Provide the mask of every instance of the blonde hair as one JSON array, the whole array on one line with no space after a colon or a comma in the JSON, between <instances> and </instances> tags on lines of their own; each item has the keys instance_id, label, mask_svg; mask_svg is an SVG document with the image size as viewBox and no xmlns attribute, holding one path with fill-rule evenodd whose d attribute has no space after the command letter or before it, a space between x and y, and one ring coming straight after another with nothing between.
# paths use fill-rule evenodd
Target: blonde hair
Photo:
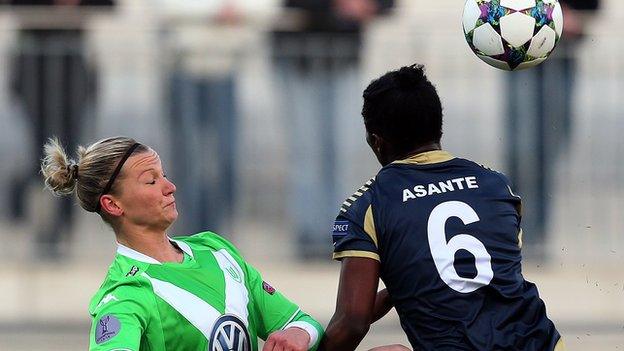
<instances>
[{"instance_id":1,"label":"blonde hair","mask_svg":"<svg viewBox=\"0 0 624 351\"><path fill-rule=\"evenodd\" d=\"M113 137L100 140L87 147L79 146L77 150L77 160L70 159L60 142L57 138L51 138L44 146L44 157L41 163L41 170L46 187L58 196L69 196L75 191L81 207L90 212L97 212L100 196L120 160L133 144L137 143L134 139L126 137ZM141 144L136 148L135 153L145 152L150 149L146 146ZM115 193L114 183L110 193Z\"/></svg>"}]
</instances>

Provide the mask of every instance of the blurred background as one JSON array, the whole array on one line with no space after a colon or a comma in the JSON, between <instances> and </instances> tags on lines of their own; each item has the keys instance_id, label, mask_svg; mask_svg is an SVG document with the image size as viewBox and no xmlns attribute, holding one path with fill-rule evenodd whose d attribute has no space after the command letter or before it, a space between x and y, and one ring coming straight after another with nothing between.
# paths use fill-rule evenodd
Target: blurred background
<instances>
[{"instance_id":1,"label":"blurred background","mask_svg":"<svg viewBox=\"0 0 624 351\"><path fill-rule=\"evenodd\" d=\"M368 82L386 72L415 62L425 64L446 108L443 147L455 155L472 159L509 175L524 201L524 278L537 283L550 315L564 336L569 350L624 350L624 158L624 117L621 106L624 99L624 2L616 0L565 1L566 34L551 58L538 68L523 72L502 72L485 65L468 48L461 29L463 0L335 0L336 6L329 6L330 1L280 0L85 0L0 1L0 350L86 350L88 343L88 301L101 283L116 250L113 232L95 215L85 212L72 200L61 200L45 191L37 169L44 139L56 134L70 150L108 136L128 134L158 151L170 178L176 183L180 217L170 235L182 235L210 229L232 240L271 283L326 325L333 312L340 264L331 261L330 227L341 203L380 168L366 145L360 114L361 93ZM406 341L394 311L373 326L360 348Z\"/></svg>"}]
</instances>

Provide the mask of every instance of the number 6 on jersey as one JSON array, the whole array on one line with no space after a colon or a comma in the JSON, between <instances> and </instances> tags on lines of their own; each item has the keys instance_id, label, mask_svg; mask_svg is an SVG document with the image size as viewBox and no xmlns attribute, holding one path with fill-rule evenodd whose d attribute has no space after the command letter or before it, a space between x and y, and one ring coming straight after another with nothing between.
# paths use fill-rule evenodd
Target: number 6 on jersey
<instances>
[{"instance_id":1,"label":"number 6 on jersey","mask_svg":"<svg viewBox=\"0 0 624 351\"><path fill-rule=\"evenodd\" d=\"M466 225L476 222L480 220L474 209L464 202L456 201L447 201L436 206L432 211L428 220L428 238L430 250L436 267L441 279L452 289L461 293L469 293L489 284L493 277L491 258L483 243L473 236L466 234L459 234L446 241L445 224L450 217L457 217ZM475 258L477 274L475 278L466 278L459 276L454 266L455 253L461 249L470 252Z\"/></svg>"}]
</instances>

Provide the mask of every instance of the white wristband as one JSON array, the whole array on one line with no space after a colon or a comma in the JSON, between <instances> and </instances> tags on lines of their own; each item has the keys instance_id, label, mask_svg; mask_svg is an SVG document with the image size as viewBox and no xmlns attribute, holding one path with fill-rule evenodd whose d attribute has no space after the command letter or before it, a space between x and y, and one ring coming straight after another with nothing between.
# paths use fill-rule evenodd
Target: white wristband
<instances>
[{"instance_id":1,"label":"white wristband","mask_svg":"<svg viewBox=\"0 0 624 351\"><path fill-rule=\"evenodd\" d=\"M295 321L288 324L283 328L284 330L291 327L296 327L304 330L309 334L310 338L309 344L308 345L308 349L312 348L316 343L318 341L319 335L317 330L314 326L307 322L301 321Z\"/></svg>"}]
</instances>

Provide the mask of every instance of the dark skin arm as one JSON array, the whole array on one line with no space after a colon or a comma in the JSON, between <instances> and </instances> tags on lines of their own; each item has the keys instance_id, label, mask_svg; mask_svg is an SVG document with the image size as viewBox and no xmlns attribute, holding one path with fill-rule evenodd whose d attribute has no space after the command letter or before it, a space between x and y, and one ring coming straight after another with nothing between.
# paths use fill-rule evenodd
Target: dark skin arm
<instances>
[{"instance_id":1,"label":"dark skin arm","mask_svg":"<svg viewBox=\"0 0 624 351\"><path fill-rule=\"evenodd\" d=\"M383 289L377 293L375 301L373 316L373 323L377 321L383 317L392 309L393 305L389 295L387 289Z\"/></svg>"},{"instance_id":2,"label":"dark skin arm","mask_svg":"<svg viewBox=\"0 0 624 351\"><path fill-rule=\"evenodd\" d=\"M379 278L379 262L369 258L349 257L342 260L336 307L334 314L329 323L319 349L325 351L342 351L355 350L368 331L372 322L382 316L389 310L387 293L380 292L380 297L377 293Z\"/></svg>"}]
</instances>

